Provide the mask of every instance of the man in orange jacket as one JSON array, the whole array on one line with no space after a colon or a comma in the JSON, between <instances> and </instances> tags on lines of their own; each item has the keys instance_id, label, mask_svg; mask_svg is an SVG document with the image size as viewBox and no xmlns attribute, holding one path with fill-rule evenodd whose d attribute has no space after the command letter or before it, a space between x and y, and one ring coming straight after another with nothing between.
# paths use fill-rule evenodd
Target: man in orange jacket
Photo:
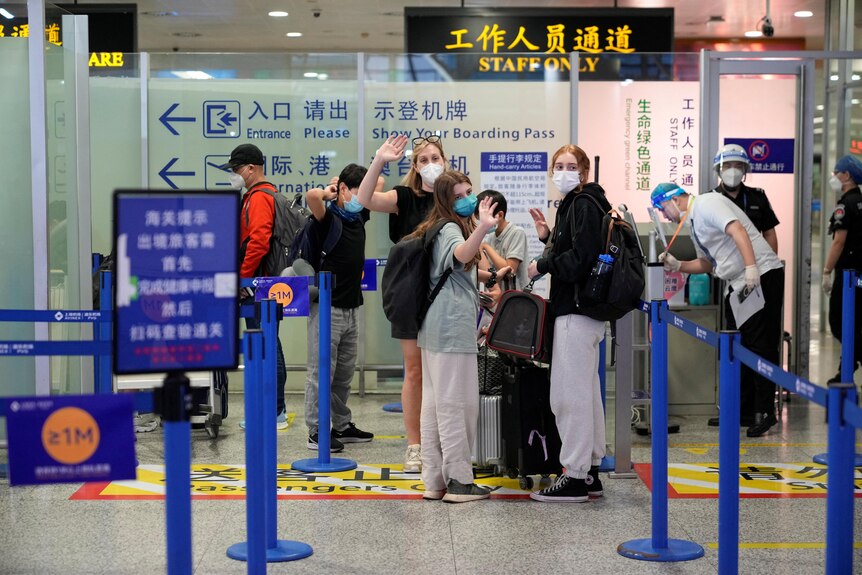
<instances>
[{"instance_id":1,"label":"man in orange jacket","mask_svg":"<svg viewBox=\"0 0 862 575\"><path fill-rule=\"evenodd\" d=\"M234 189L241 190L245 188L240 215L240 255L241 259L240 278L274 275L282 270L263 270L263 260L270 248L270 240L274 226L275 210L274 194L278 193L277 187L265 180L265 161L261 150L253 144L241 144L232 151L229 161L221 168L229 171L230 181ZM277 427L282 430L287 427L285 400L286 367L281 343L279 337L277 349ZM241 304L254 304L254 296L252 288L245 288L242 293ZM251 329L258 329L260 324L257 318L246 318L246 328ZM239 426L245 428L244 419Z\"/></svg>"}]
</instances>

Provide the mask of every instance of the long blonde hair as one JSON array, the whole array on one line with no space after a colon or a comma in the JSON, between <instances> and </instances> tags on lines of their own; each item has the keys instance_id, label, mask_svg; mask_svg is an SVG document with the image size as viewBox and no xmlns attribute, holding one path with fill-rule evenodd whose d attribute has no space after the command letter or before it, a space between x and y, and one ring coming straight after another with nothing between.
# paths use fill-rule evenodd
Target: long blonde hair
<instances>
[{"instance_id":1,"label":"long blonde hair","mask_svg":"<svg viewBox=\"0 0 862 575\"><path fill-rule=\"evenodd\" d=\"M473 215L465 217L460 216L454 212L453 205L455 201L454 189L457 184L466 183L472 185L471 180L463 173L453 170L442 173L436 180L434 186L434 204L426 217L409 237L421 237L433 225L440 220L454 223L459 226L465 241L476 228L476 222ZM469 270L480 261L478 250L470 263L466 265L465 269Z\"/></svg>"},{"instance_id":2,"label":"long blonde hair","mask_svg":"<svg viewBox=\"0 0 862 575\"><path fill-rule=\"evenodd\" d=\"M449 167L440 139L435 142L430 142L424 140L413 147L411 158L411 165L409 170L400 184L410 188L415 191L422 191L422 180L419 171L416 167L418 156L427 146L433 146L437 148L444 162L444 174Z\"/></svg>"}]
</instances>

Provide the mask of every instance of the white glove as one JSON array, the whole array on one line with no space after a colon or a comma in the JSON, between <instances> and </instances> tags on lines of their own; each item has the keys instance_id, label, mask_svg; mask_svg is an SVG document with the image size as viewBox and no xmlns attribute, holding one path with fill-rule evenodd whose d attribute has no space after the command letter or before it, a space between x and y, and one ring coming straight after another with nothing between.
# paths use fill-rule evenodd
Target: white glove
<instances>
[{"instance_id":1,"label":"white glove","mask_svg":"<svg viewBox=\"0 0 862 575\"><path fill-rule=\"evenodd\" d=\"M663 265L663 266L666 271L677 272L679 271L681 266L681 262L671 254L667 252L663 252L663 253L659 255L659 260Z\"/></svg>"},{"instance_id":2,"label":"white glove","mask_svg":"<svg viewBox=\"0 0 862 575\"><path fill-rule=\"evenodd\" d=\"M823 291L828 297L831 293L833 286L833 279L831 271L828 273L824 270L822 278L822 287Z\"/></svg>"},{"instance_id":3,"label":"white glove","mask_svg":"<svg viewBox=\"0 0 862 575\"><path fill-rule=\"evenodd\" d=\"M745 285L748 290L752 290L760 285L760 273L758 269L756 264L745 267Z\"/></svg>"}]
</instances>

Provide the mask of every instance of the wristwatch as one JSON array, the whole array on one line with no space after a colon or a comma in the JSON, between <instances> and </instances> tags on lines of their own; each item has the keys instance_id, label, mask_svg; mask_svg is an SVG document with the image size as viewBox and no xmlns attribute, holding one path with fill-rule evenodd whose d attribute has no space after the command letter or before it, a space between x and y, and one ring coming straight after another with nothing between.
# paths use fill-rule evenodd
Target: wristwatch
<instances>
[{"instance_id":1,"label":"wristwatch","mask_svg":"<svg viewBox=\"0 0 862 575\"><path fill-rule=\"evenodd\" d=\"M491 269L490 272L490 277L485 283L485 288L488 289L492 288L496 283L497 279L497 270L495 269Z\"/></svg>"}]
</instances>

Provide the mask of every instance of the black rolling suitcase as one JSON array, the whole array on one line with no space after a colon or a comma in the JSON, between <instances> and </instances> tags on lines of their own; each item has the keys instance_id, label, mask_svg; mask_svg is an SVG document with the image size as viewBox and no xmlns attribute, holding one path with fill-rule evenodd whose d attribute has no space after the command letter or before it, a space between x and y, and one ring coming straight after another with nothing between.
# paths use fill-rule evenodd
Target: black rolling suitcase
<instances>
[{"instance_id":1,"label":"black rolling suitcase","mask_svg":"<svg viewBox=\"0 0 862 575\"><path fill-rule=\"evenodd\" d=\"M503 450L509 478L519 477L522 489L532 489L533 482L529 475L547 476L561 473L560 455L561 441L550 405L550 386L549 369L527 364L510 368L503 380L501 416Z\"/></svg>"}]
</instances>

